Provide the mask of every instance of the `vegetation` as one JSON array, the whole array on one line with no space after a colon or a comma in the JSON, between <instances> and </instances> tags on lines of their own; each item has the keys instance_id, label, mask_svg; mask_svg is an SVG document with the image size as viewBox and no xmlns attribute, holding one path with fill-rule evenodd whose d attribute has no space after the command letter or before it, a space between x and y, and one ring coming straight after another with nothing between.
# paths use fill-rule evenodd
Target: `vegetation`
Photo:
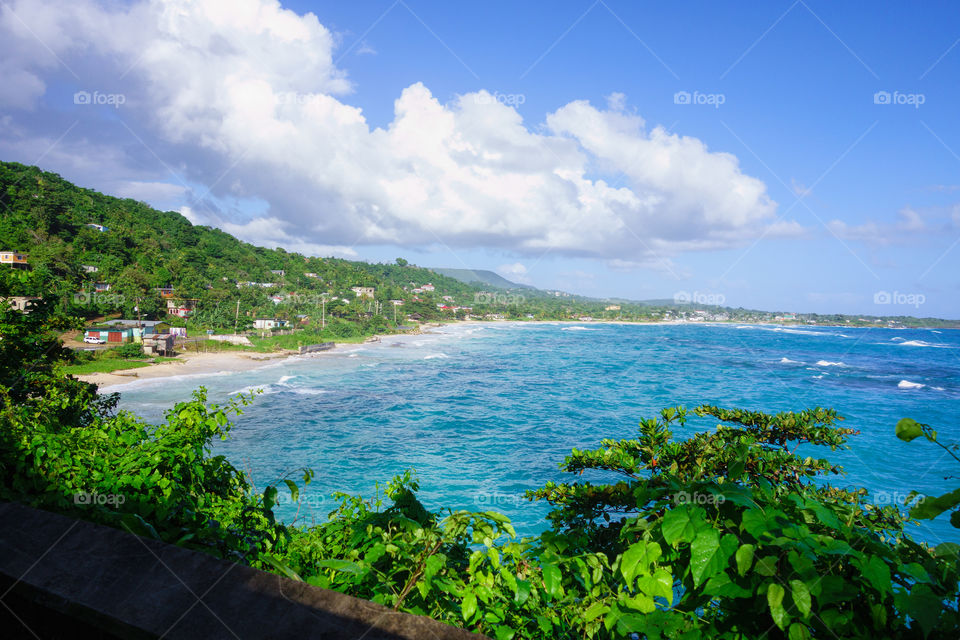
<instances>
[{"instance_id":1,"label":"vegetation","mask_svg":"<svg viewBox=\"0 0 960 640\"><path fill-rule=\"evenodd\" d=\"M367 334L406 324L408 315L427 321L478 318L524 320L593 319L642 321L686 319L748 322L769 321L860 326L956 326L957 322L903 317L888 319L809 314L793 316L718 306L716 296L677 292L686 305L673 300L654 301L598 300L558 291L543 291L509 282L493 274L460 269L424 269L401 258L385 265L309 256L247 244L218 229L192 224L179 213L158 211L141 202L111 197L73 185L57 175L16 163L0 161L0 203L4 224L0 226L0 249L26 252L44 290L54 293L58 313L90 320L107 315L164 319L196 335L208 329L221 332L250 329L258 316L288 320L300 327L305 316L312 327L333 319L356 326L339 337ZM186 301L194 308L187 319L167 314L167 301ZM352 288L374 287L373 297L358 297ZM37 295L36 287L18 295ZM419 290L429 282L435 290Z\"/></svg>"},{"instance_id":2,"label":"vegetation","mask_svg":"<svg viewBox=\"0 0 960 640\"><path fill-rule=\"evenodd\" d=\"M70 356L55 337L71 326L46 300L27 315L0 307L0 500L12 500L98 522L375 601L401 611L422 614L498 638L791 638L954 638L960 636L957 544L926 547L903 534L906 516L894 507L877 507L864 501L865 491L834 488L826 480L843 472L827 460L798 454L797 447L837 449L856 433L839 426L836 412L821 408L773 415L711 406L670 408L640 423L635 439L601 441L599 449L571 452L560 467L580 479L532 490L528 498L551 503L550 528L539 537L517 540L507 517L495 512L428 512L416 498L417 482L411 472L392 480L374 500L338 494L339 507L320 525L308 528L278 523L273 512L281 490L298 500L300 486L310 482L314 472L302 468L257 491L228 459L211 454L211 439L228 437L232 418L254 397L241 395L225 406L207 405L204 390L168 411L164 422L154 426L116 408L116 396L98 396L94 387L62 373ZM37 273L0 273L0 296L36 284ZM909 423L899 429L902 438L936 435ZM687 429L699 420L703 429L688 438L675 438L673 428Z\"/></svg>"}]
</instances>

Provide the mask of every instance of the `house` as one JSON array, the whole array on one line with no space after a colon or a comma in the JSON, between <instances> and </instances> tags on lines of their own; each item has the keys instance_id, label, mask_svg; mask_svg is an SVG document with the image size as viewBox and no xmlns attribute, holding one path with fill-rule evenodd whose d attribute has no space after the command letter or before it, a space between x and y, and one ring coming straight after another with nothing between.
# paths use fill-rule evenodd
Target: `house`
<instances>
[{"instance_id":1,"label":"house","mask_svg":"<svg viewBox=\"0 0 960 640\"><path fill-rule=\"evenodd\" d=\"M88 223L86 226L93 228L102 233L105 232L109 230L108 228L102 225L94 223Z\"/></svg>"},{"instance_id":2,"label":"house","mask_svg":"<svg viewBox=\"0 0 960 640\"><path fill-rule=\"evenodd\" d=\"M197 300L193 299L168 299L166 303L167 305L167 314L174 315L182 318L186 318L191 315L192 315L196 308L196 304Z\"/></svg>"},{"instance_id":3,"label":"house","mask_svg":"<svg viewBox=\"0 0 960 640\"><path fill-rule=\"evenodd\" d=\"M28 269L28 255L13 251L4 251L0 253L0 264L8 265L16 269Z\"/></svg>"},{"instance_id":4,"label":"house","mask_svg":"<svg viewBox=\"0 0 960 640\"><path fill-rule=\"evenodd\" d=\"M308 315L304 314L298 314L296 317L298 322L301 324L309 324L310 322L310 318Z\"/></svg>"},{"instance_id":5,"label":"house","mask_svg":"<svg viewBox=\"0 0 960 640\"><path fill-rule=\"evenodd\" d=\"M27 307L33 303L33 302L41 300L41 298L29 296L11 296L6 298L0 298L0 301L7 301L11 309L24 313L29 313Z\"/></svg>"},{"instance_id":6,"label":"house","mask_svg":"<svg viewBox=\"0 0 960 640\"><path fill-rule=\"evenodd\" d=\"M110 290L112 284L100 282L98 283L94 283L93 287L95 292L105 292Z\"/></svg>"},{"instance_id":7,"label":"house","mask_svg":"<svg viewBox=\"0 0 960 640\"><path fill-rule=\"evenodd\" d=\"M273 318L254 319L254 329L269 330L275 328L279 328L286 327L288 323L286 320L280 320Z\"/></svg>"},{"instance_id":8,"label":"house","mask_svg":"<svg viewBox=\"0 0 960 640\"><path fill-rule=\"evenodd\" d=\"M282 277L285 276L285 270L279 269L281 270L271 270L272 275L277 275Z\"/></svg>"},{"instance_id":9,"label":"house","mask_svg":"<svg viewBox=\"0 0 960 640\"><path fill-rule=\"evenodd\" d=\"M103 322L101 326L110 329L129 329L131 332L131 340L135 342L140 342L147 337L158 334L172 331L169 324L163 321L153 320L117 319Z\"/></svg>"},{"instance_id":10,"label":"house","mask_svg":"<svg viewBox=\"0 0 960 640\"><path fill-rule=\"evenodd\" d=\"M174 297L174 288L170 285L162 287L156 289L161 298L168 299Z\"/></svg>"},{"instance_id":11,"label":"house","mask_svg":"<svg viewBox=\"0 0 960 640\"><path fill-rule=\"evenodd\" d=\"M427 284L426 284L421 287L423 291L431 292L435 290L435 286L429 283Z\"/></svg>"},{"instance_id":12,"label":"house","mask_svg":"<svg viewBox=\"0 0 960 640\"><path fill-rule=\"evenodd\" d=\"M350 289L355 293L357 298L366 298L373 299L375 294L375 288L371 287L355 286Z\"/></svg>"},{"instance_id":13,"label":"house","mask_svg":"<svg viewBox=\"0 0 960 640\"><path fill-rule=\"evenodd\" d=\"M318 277L317 273L311 272L306 272L303 274L305 277L312 278L318 278Z\"/></svg>"},{"instance_id":14,"label":"house","mask_svg":"<svg viewBox=\"0 0 960 640\"><path fill-rule=\"evenodd\" d=\"M143 338L143 350L144 354L152 356L169 356L174 354L175 335L167 333L156 334Z\"/></svg>"},{"instance_id":15,"label":"house","mask_svg":"<svg viewBox=\"0 0 960 640\"><path fill-rule=\"evenodd\" d=\"M100 270L97 266L93 265L81 265L81 268L84 272L89 273L96 273Z\"/></svg>"},{"instance_id":16,"label":"house","mask_svg":"<svg viewBox=\"0 0 960 640\"><path fill-rule=\"evenodd\" d=\"M412 293L419 294L424 292L424 289L419 287L415 287L417 288L412 289Z\"/></svg>"},{"instance_id":17,"label":"house","mask_svg":"<svg viewBox=\"0 0 960 640\"><path fill-rule=\"evenodd\" d=\"M403 300L390 300L389 302L394 306L403 306L404 302Z\"/></svg>"},{"instance_id":18,"label":"house","mask_svg":"<svg viewBox=\"0 0 960 640\"><path fill-rule=\"evenodd\" d=\"M422 320L423 316L421 314L417 313L413 313L408 316L408 320L418 321Z\"/></svg>"},{"instance_id":19,"label":"house","mask_svg":"<svg viewBox=\"0 0 960 640\"><path fill-rule=\"evenodd\" d=\"M284 302L286 296L280 295L276 295L270 296L270 300L275 304L280 304Z\"/></svg>"},{"instance_id":20,"label":"house","mask_svg":"<svg viewBox=\"0 0 960 640\"><path fill-rule=\"evenodd\" d=\"M605 311L619 311L621 310L621 306L619 305L609 305L605 307Z\"/></svg>"},{"instance_id":21,"label":"house","mask_svg":"<svg viewBox=\"0 0 960 640\"><path fill-rule=\"evenodd\" d=\"M452 296L446 295L447 296L443 296L442 299L443 300L447 302L454 302L454 298Z\"/></svg>"},{"instance_id":22,"label":"house","mask_svg":"<svg viewBox=\"0 0 960 640\"><path fill-rule=\"evenodd\" d=\"M85 338L97 338L112 344L119 344L133 341L133 327L115 326L97 326L93 327L89 327L85 329Z\"/></svg>"}]
</instances>

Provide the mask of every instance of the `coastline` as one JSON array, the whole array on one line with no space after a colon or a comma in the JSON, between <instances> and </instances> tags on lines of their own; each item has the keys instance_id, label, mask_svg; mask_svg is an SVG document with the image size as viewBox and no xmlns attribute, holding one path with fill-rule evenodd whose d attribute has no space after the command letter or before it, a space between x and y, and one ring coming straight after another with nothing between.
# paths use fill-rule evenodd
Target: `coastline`
<instances>
[{"instance_id":1,"label":"coastline","mask_svg":"<svg viewBox=\"0 0 960 640\"><path fill-rule=\"evenodd\" d=\"M287 350L273 353L243 352L232 351L216 353L184 353L178 361L156 363L148 366L105 373L94 373L75 376L80 380L97 385L101 392L139 380L198 374L235 373L252 370L299 355L296 351ZM423 327L425 334L429 334L431 329L454 326L517 324L626 325L657 326L690 325L720 325L743 324L734 322L688 322L679 320L659 321L596 320L588 321L566 320L496 320L490 321L469 320L462 321L431 323ZM361 343L337 343L333 349L312 355L320 357L362 344L377 346L380 342ZM765 326L781 326L785 328L801 327L804 325L784 325L777 323L754 323ZM410 334L389 334L376 336L380 338L397 337ZM823 328L851 328L840 325L817 325Z\"/></svg>"}]
</instances>

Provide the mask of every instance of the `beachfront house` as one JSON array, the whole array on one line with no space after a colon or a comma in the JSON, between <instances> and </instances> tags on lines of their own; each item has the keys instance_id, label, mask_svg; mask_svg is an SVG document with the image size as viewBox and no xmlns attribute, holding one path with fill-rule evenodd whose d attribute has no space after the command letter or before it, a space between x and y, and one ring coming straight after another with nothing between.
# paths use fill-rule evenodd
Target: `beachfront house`
<instances>
[{"instance_id":1,"label":"beachfront house","mask_svg":"<svg viewBox=\"0 0 960 640\"><path fill-rule=\"evenodd\" d=\"M154 320L116 319L103 322L100 326L110 329L130 329L130 339L134 342L141 342L144 338L171 331L170 325L164 321Z\"/></svg>"},{"instance_id":2,"label":"beachfront house","mask_svg":"<svg viewBox=\"0 0 960 640\"><path fill-rule=\"evenodd\" d=\"M100 339L110 344L119 344L133 341L133 327L100 325L86 328L84 334L85 339L90 338Z\"/></svg>"},{"instance_id":3,"label":"beachfront house","mask_svg":"<svg viewBox=\"0 0 960 640\"><path fill-rule=\"evenodd\" d=\"M6 265L16 269L28 269L28 255L14 251L2 251L0 254L0 264Z\"/></svg>"},{"instance_id":4,"label":"beachfront house","mask_svg":"<svg viewBox=\"0 0 960 640\"><path fill-rule=\"evenodd\" d=\"M143 351L145 355L154 356L169 356L174 355L175 335L167 333L163 333L144 337L143 342Z\"/></svg>"}]
</instances>

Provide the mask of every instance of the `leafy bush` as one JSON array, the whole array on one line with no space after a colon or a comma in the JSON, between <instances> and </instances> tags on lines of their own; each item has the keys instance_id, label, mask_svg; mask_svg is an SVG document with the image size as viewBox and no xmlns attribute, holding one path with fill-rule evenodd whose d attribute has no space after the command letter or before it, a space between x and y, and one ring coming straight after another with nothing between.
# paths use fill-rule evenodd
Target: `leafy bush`
<instances>
[{"instance_id":1,"label":"leafy bush","mask_svg":"<svg viewBox=\"0 0 960 640\"><path fill-rule=\"evenodd\" d=\"M204 390L167 412L164 424L150 426L129 413L115 411L116 396L98 397L94 387L58 373L66 354L55 338L62 325L45 302L27 316L0 307L0 500L17 500L203 551L491 635L499 640L515 638L790 638L960 638L957 544L928 548L903 535L905 516L893 507L877 507L864 501L865 490L833 488L825 479L843 472L827 460L797 455L797 446L840 448L855 431L835 426L839 416L828 408L772 414L708 407L664 409L657 418L642 420L635 439L603 440L599 449L571 452L560 467L571 474L613 474L613 483L548 483L528 496L553 505L548 532L518 541L507 518L495 512L428 512L416 498L417 482L409 473L397 478L374 501L337 493L340 506L318 527L298 528L277 523L272 512L282 486L298 501L300 487L286 476L258 493L226 458L211 454L212 438L227 438L231 420L252 397L240 396L225 406L207 405ZM671 429L698 416L721 424L677 440ZM0 273L0 296L9 290L11 276ZM900 437L927 433L907 424ZM305 484L313 475L302 469Z\"/></svg>"},{"instance_id":2,"label":"leafy bush","mask_svg":"<svg viewBox=\"0 0 960 640\"><path fill-rule=\"evenodd\" d=\"M109 350L109 355L122 358L143 358L145 357L142 344L131 342L129 343L125 343Z\"/></svg>"}]
</instances>

